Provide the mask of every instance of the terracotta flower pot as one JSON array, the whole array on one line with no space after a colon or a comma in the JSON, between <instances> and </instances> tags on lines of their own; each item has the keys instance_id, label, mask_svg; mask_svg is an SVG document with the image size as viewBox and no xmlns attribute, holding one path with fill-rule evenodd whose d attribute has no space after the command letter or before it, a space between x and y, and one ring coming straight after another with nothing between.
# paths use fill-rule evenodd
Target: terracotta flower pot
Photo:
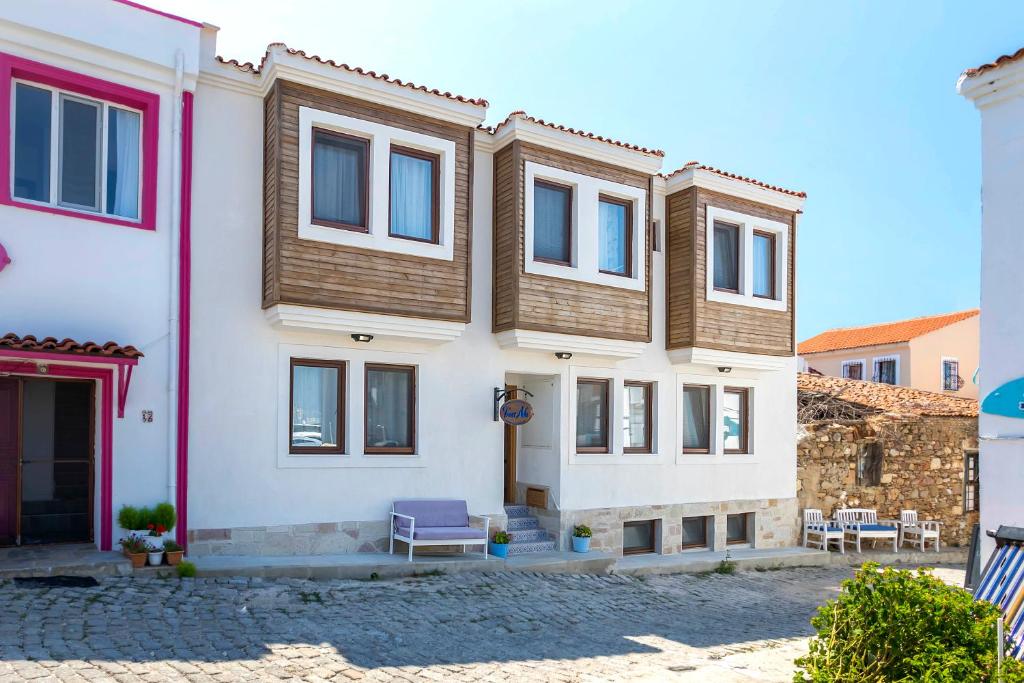
<instances>
[{"instance_id":1,"label":"terracotta flower pot","mask_svg":"<svg viewBox=\"0 0 1024 683\"><path fill-rule=\"evenodd\" d=\"M165 551L165 556L168 565L173 566L177 565L181 560L183 556L184 551Z\"/></svg>"},{"instance_id":2,"label":"terracotta flower pot","mask_svg":"<svg viewBox=\"0 0 1024 683\"><path fill-rule=\"evenodd\" d=\"M131 553L125 553L131 562L133 568L141 568L145 566L147 558L147 552Z\"/></svg>"}]
</instances>

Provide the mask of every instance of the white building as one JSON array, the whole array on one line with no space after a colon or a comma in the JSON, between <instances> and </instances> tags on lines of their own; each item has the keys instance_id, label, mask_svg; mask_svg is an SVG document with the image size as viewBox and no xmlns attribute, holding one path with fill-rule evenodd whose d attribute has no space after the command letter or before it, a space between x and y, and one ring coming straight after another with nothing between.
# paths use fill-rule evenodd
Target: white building
<instances>
[{"instance_id":1,"label":"white building","mask_svg":"<svg viewBox=\"0 0 1024 683\"><path fill-rule=\"evenodd\" d=\"M191 554L297 554L380 550L386 545L389 503L401 497L456 497L504 527L505 504L529 504L541 527L510 521L518 551L567 544L574 523L593 526L595 546L630 552L673 552L702 547L790 545L796 539L795 234L804 195L695 163L661 176L662 153L559 126L515 112L494 128L483 127L488 103L415 86L273 44L258 67L216 58L216 29L109 0L89 0L74 11L105 12L137 25L119 34L162 36L115 52L106 31L91 37L71 12L4 9L6 31L45 35L50 42L24 39L4 51L142 88L161 98L155 230L143 231L17 206L1 210L46 226L53 238L4 220L0 235L14 262L0 275L0 291L19 294L11 327L41 334L115 339L143 350L113 439L111 507L93 506L97 526L108 525L120 504L176 500ZM496 390L524 390L535 416L517 429L495 420ZM191 97L185 96L183 147L176 147L175 53L181 50L180 89L194 93L194 142L189 146ZM107 259L105 280L82 278L80 262ZM48 239L45 266L21 266ZM95 230L96 239L64 242L71 231ZM79 31L68 41L53 24L62 21ZM54 241L68 263L52 268ZM183 189L171 181L192 172Z\"/></svg>"}]
</instances>

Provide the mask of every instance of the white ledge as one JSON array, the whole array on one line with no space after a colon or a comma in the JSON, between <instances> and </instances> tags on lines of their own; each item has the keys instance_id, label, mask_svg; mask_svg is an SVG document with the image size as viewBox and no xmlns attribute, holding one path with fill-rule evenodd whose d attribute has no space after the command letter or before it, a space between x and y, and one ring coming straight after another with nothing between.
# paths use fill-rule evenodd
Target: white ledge
<instances>
[{"instance_id":1,"label":"white ledge","mask_svg":"<svg viewBox=\"0 0 1024 683\"><path fill-rule=\"evenodd\" d=\"M640 356L648 345L644 342L638 342L517 329L496 333L496 339L501 349L520 349L556 352L569 352L575 354L620 359L634 358Z\"/></svg>"},{"instance_id":2,"label":"white ledge","mask_svg":"<svg viewBox=\"0 0 1024 683\"><path fill-rule=\"evenodd\" d=\"M674 175L665 182L665 190L668 195L694 186L711 191L794 212L801 210L805 202L804 198L764 187L738 178L731 178L703 169L696 168L683 171Z\"/></svg>"},{"instance_id":3,"label":"white ledge","mask_svg":"<svg viewBox=\"0 0 1024 683\"><path fill-rule=\"evenodd\" d=\"M275 327L283 329L300 329L345 334L369 334L377 338L405 340L438 344L453 341L461 335L466 327L466 323L348 311L284 304L279 304L265 310L265 317Z\"/></svg>"},{"instance_id":4,"label":"white ledge","mask_svg":"<svg viewBox=\"0 0 1024 683\"><path fill-rule=\"evenodd\" d=\"M715 367L728 367L762 371L777 371L785 368L789 357L758 354L750 354L702 348L688 347L668 350L669 361L674 365L685 364L705 365Z\"/></svg>"}]
</instances>

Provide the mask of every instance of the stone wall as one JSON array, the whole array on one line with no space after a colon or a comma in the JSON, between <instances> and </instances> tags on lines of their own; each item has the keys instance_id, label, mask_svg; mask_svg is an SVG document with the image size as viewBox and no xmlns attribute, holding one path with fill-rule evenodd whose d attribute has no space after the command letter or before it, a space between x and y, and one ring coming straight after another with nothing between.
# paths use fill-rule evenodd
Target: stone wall
<instances>
[{"instance_id":1,"label":"stone wall","mask_svg":"<svg viewBox=\"0 0 1024 683\"><path fill-rule=\"evenodd\" d=\"M885 414L869 416L860 422L805 424L798 436L798 499L800 508L820 508L828 518L835 510L846 507L877 508L880 518L898 518L902 509L917 509L919 518L942 521L941 538L943 544L966 545L969 541L971 527L978 519L977 511L965 513L963 509L964 478L964 449L977 449L977 419L966 417L899 417ZM876 486L862 486L857 483L857 457L875 442L881 444L882 460L880 484Z\"/></svg>"}]
</instances>

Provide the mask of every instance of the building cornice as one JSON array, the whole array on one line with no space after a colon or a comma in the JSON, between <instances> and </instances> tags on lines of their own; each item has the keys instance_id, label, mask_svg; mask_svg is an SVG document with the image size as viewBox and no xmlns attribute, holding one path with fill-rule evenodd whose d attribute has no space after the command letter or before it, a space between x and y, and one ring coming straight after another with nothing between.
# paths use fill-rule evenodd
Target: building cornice
<instances>
[{"instance_id":1,"label":"building cornice","mask_svg":"<svg viewBox=\"0 0 1024 683\"><path fill-rule=\"evenodd\" d=\"M518 349L556 353L561 352L619 360L638 357L645 351L647 344L643 342L636 342L585 336L543 332L520 329L513 329L494 334L501 349Z\"/></svg>"},{"instance_id":2,"label":"building cornice","mask_svg":"<svg viewBox=\"0 0 1024 683\"><path fill-rule=\"evenodd\" d=\"M973 76L962 75L957 84L957 92L962 96L972 101L979 110L999 103L1011 98L1024 96L1024 61L1014 61Z\"/></svg>"},{"instance_id":3,"label":"building cornice","mask_svg":"<svg viewBox=\"0 0 1024 683\"><path fill-rule=\"evenodd\" d=\"M289 304L278 304L265 310L264 315L271 325L280 329L292 329L344 334L369 334L376 338L437 344L453 341L462 334L466 327L465 323L329 309Z\"/></svg>"},{"instance_id":4,"label":"building cornice","mask_svg":"<svg viewBox=\"0 0 1024 683\"><path fill-rule=\"evenodd\" d=\"M705 169L694 167L677 172L664 181L666 194L672 194L695 186L707 190L794 212L802 210L805 198L758 185L739 178L728 177Z\"/></svg>"},{"instance_id":5,"label":"building cornice","mask_svg":"<svg viewBox=\"0 0 1024 683\"><path fill-rule=\"evenodd\" d=\"M785 368L790 357L758 354L751 354L695 347L672 349L668 351L669 360L673 365L688 364L708 366L718 368L724 367L760 371L777 371Z\"/></svg>"}]
</instances>

